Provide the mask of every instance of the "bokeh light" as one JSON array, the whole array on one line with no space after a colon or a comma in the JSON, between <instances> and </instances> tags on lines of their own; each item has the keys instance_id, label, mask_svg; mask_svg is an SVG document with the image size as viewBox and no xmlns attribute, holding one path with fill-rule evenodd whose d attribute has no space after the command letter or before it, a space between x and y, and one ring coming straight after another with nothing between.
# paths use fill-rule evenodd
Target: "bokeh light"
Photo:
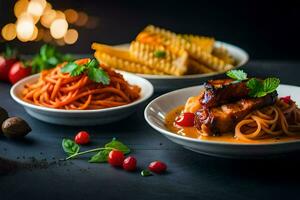
<instances>
[{"instance_id":1,"label":"bokeh light","mask_svg":"<svg viewBox=\"0 0 300 200\"><path fill-rule=\"evenodd\" d=\"M80 12L74 9L70 8L63 11L55 9L51 3L47 2L47 0L15 0L14 9L14 13L17 19L14 23L9 23L2 27L1 32L2 37L0 39L7 41L13 40L16 38L23 42L34 41L38 41L42 40L48 42L57 43L58 45L73 44L77 42L79 34L75 28L80 27L84 28L91 29L95 28L98 24L98 18L89 16L84 12ZM73 27L69 30L69 23Z\"/></svg>"},{"instance_id":2,"label":"bokeh light","mask_svg":"<svg viewBox=\"0 0 300 200\"><path fill-rule=\"evenodd\" d=\"M68 9L64 11L64 13L68 22L72 24L76 22L78 18L78 13L73 9Z\"/></svg>"},{"instance_id":3,"label":"bokeh light","mask_svg":"<svg viewBox=\"0 0 300 200\"><path fill-rule=\"evenodd\" d=\"M47 28L51 28L50 27L52 23L56 18L56 11L54 10L49 10L45 12L42 16L40 21L43 26Z\"/></svg>"},{"instance_id":4,"label":"bokeh light","mask_svg":"<svg viewBox=\"0 0 300 200\"><path fill-rule=\"evenodd\" d=\"M30 1L27 8L27 12L30 14L34 16L39 17L43 14L44 10L44 8L42 4L37 1Z\"/></svg>"},{"instance_id":5,"label":"bokeh light","mask_svg":"<svg viewBox=\"0 0 300 200\"><path fill-rule=\"evenodd\" d=\"M66 19L66 18L65 14L61 11L56 11L56 19Z\"/></svg>"},{"instance_id":6,"label":"bokeh light","mask_svg":"<svg viewBox=\"0 0 300 200\"><path fill-rule=\"evenodd\" d=\"M5 25L2 29L1 33L3 38L8 41L10 41L16 38L16 25L12 23L8 23L10 24Z\"/></svg>"},{"instance_id":7,"label":"bokeh light","mask_svg":"<svg viewBox=\"0 0 300 200\"><path fill-rule=\"evenodd\" d=\"M78 19L75 24L78 26L84 26L88 21L88 15L87 14L83 12L79 12L78 14L78 16L79 14Z\"/></svg>"},{"instance_id":8,"label":"bokeh light","mask_svg":"<svg viewBox=\"0 0 300 200\"><path fill-rule=\"evenodd\" d=\"M66 20L64 19L57 19L53 21L50 27L50 32L53 38L58 39L63 38L64 36L67 32L68 28L68 24Z\"/></svg>"},{"instance_id":9,"label":"bokeh light","mask_svg":"<svg viewBox=\"0 0 300 200\"><path fill-rule=\"evenodd\" d=\"M29 2L28 0L19 0L19 2L18 0L14 6L14 13L17 18L23 13L26 12Z\"/></svg>"},{"instance_id":10,"label":"bokeh light","mask_svg":"<svg viewBox=\"0 0 300 200\"><path fill-rule=\"evenodd\" d=\"M79 35L77 31L74 29L69 29L64 37L64 42L67 44L74 44L78 39L78 35Z\"/></svg>"},{"instance_id":11,"label":"bokeh light","mask_svg":"<svg viewBox=\"0 0 300 200\"><path fill-rule=\"evenodd\" d=\"M18 39L22 41L26 41L30 40L33 35L34 31L34 24L33 19L30 15L26 14L22 14L18 20L17 22L16 29Z\"/></svg>"},{"instance_id":12,"label":"bokeh light","mask_svg":"<svg viewBox=\"0 0 300 200\"><path fill-rule=\"evenodd\" d=\"M32 35L30 39L30 41L32 41L36 40L36 39L38 35L39 30L38 29L36 26L34 26L34 30Z\"/></svg>"}]
</instances>

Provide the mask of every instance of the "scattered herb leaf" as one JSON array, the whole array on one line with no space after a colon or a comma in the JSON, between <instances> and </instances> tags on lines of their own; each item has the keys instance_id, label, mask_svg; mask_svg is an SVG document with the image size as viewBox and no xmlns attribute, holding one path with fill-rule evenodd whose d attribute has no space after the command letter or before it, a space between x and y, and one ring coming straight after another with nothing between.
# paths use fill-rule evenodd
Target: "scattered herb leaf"
<instances>
[{"instance_id":1,"label":"scattered herb leaf","mask_svg":"<svg viewBox=\"0 0 300 200\"><path fill-rule=\"evenodd\" d=\"M108 153L109 154L111 150L107 149L103 149L105 150L102 150L97 153L93 156L91 158L89 161L91 163L100 163L107 162L108 157Z\"/></svg>"},{"instance_id":2,"label":"scattered herb leaf","mask_svg":"<svg viewBox=\"0 0 300 200\"><path fill-rule=\"evenodd\" d=\"M96 152L96 154L90 158L89 162L93 163L106 162L109 152L115 149L119 150L126 154L130 153L130 150L126 145L119 141L114 138L113 138L111 142L107 143L104 147L96 148L85 151L79 152L80 148L78 144L77 144L73 141L69 139L63 139L62 144L64 150L69 156L64 160L67 160L72 159L85 154Z\"/></svg>"},{"instance_id":3,"label":"scattered herb leaf","mask_svg":"<svg viewBox=\"0 0 300 200\"><path fill-rule=\"evenodd\" d=\"M63 139L62 144L63 150L70 156L78 153L80 149L79 145L75 143L75 142L69 139Z\"/></svg>"},{"instance_id":4,"label":"scattered herb leaf","mask_svg":"<svg viewBox=\"0 0 300 200\"><path fill-rule=\"evenodd\" d=\"M166 52L164 51L159 50L154 52L154 56L158 58L165 58L166 56Z\"/></svg>"},{"instance_id":5,"label":"scattered herb leaf","mask_svg":"<svg viewBox=\"0 0 300 200\"><path fill-rule=\"evenodd\" d=\"M148 170L146 169L141 171L141 176L145 177L154 175Z\"/></svg>"},{"instance_id":6,"label":"scattered herb leaf","mask_svg":"<svg viewBox=\"0 0 300 200\"><path fill-rule=\"evenodd\" d=\"M130 153L130 149L124 144L121 142L117 140L115 139L117 138L113 138L112 141L106 144L105 147L109 147L115 149L116 149L123 152L125 154L126 154Z\"/></svg>"}]
</instances>

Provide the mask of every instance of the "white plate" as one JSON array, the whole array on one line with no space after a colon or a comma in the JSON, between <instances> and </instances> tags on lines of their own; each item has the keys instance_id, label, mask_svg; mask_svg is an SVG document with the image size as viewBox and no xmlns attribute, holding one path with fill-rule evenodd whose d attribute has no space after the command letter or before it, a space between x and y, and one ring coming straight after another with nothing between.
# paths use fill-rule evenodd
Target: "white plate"
<instances>
[{"instance_id":1,"label":"white plate","mask_svg":"<svg viewBox=\"0 0 300 200\"><path fill-rule=\"evenodd\" d=\"M21 91L23 90L26 83L30 83L35 82L38 78L40 74L33 75L22 80L15 84L11 89L10 93L13 99L24 107L28 114L35 118L45 122L56 124L75 126L90 125L98 125L105 124L120 120L127 117L135 111L141 103L148 99L153 93L153 87L151 83L143 78L129 73L119 71L130 84L138 85L141 89L141 97L136 101L126 105L104 109L94 110L69 110L55 109L38 106L29 103L24 101L20 97Z\"/></svg>"},{"instance_id":2,"label":"white plate","mask_svg":"<svg viewBox=\"0 0 300 200\"><path fill-rule=\"evenodd\" d=\"M223 72L216 72L212 73L202 74L186 75L182 76L160 75L153 75L137 74L140 76L147 79L148 80L153 84L155 91L156 92L169 91L186 87L196 85L198 85L205 81L209 79L213 79L215 75L216 76L225 73ZM246 64L249 58L249 56L247 52L242 49L238 47L224 42L216 41L214 46L218 47L222 46L228 49L229 53L233 56L237 63L235 67L236 68L240 67ZM115 46L124 49L128 49L130 44L122 44Z\"/></svg>"},{"instance_id":3,"label":"white plate","mask_svg":"<svg viewBox=\"0 0 300 200\"><path fill-rule=\"evenodd\" d=\"M209 155L221 157L241 158L260 157L269 155L280 154L296 150L300 150L300 140L283 142L256 144L245 144L228 142L208 141L190 138L170 132L166 127L164 122L166 114L172 109L185 103L188 97L197 95L203 86L194 86L196 87L191 87L174 91L163 95L150 102L146 108L144 113L146 121L150 124L150 126L172 141L186 148L199 153ZM298 105L300 105L300 87L287 85L280 85L277 91L278 91L279 96L286 96L291 95L293 100L295 100Z\"/></svg>"}]
</instances>

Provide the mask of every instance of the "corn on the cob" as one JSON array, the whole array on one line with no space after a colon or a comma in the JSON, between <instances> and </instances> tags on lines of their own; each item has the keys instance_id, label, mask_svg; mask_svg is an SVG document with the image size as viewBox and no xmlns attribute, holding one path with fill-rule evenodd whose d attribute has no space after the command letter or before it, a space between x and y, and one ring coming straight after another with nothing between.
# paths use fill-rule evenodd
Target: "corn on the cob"
<instances>
[{"instance_id":1,"label":"corn on the cob","mask_svg":"<svg viewBox=\"0 0 300 200\"><path fill-rule=\"evenodd\" d=\"M101 51L96 51L94 55L95 57L98 61L116 69L118 69L134 73L145 74L162 75L166 74L165 73L158 71L140 63L131 60L127 60L123 58L119 57L107 53L99 52Z\"/></svg>"},{"instance_id":2,"label":"corn on the cob","mask_svg":"<svg viewBox=\"0 0 300 200\"><path fill-rule=\"evenodd\" d=\"M152 45L145 43L141 43L137 41L133 41L130 46L130 52L136 59L140 61L144 64L149 66L154 69L164 72L168 74L180 76L186 73L188 68L187 67L188 55L186 51L181 51L176 54L170 51L163 46L161 45Z\"/></svg>"}]
</instances>

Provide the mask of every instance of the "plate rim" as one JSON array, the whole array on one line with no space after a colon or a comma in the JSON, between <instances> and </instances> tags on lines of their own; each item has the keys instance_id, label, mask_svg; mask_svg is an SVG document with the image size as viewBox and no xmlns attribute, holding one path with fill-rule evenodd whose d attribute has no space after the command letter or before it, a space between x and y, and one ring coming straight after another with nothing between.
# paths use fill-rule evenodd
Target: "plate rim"
<instances>
[{"instance_id":1,"label":"plate rim","mask_svg":"<svg viewBox=\"0 0 300 200\"><path fill-rule=\"evenodd\" d=\"M159 99L169 95L175 93L188 89L203 87L202 85L197 85L199 86L193 86L180 89L169 92L159 96L152 100L145 108L144 113L144 117L148 124L154 129L161 134L162 134L166 137L171 137L177 139L175 140L180 140L191 143L190 142L199 144L216 145L233 146L238 147L236 146L245 147L256 147L254 146L265 147L281 145L300 143L300 139L298 140L288 141L284 141L273 143L236 143L219 141L203 140L201 140L184 136L179 135L167 130L161 128L155 125L151 121L149 118L148 113L150 110L151 105L157 101ZM300 87L299 86L284 84L280 84L280 86L289 87L296 87L300 89Z\"/></svg>"},{"instance_id":2,"label":"plate rim","mask_svg":"<svg viewBox=\"0 0 300 200\"><path fill-rule=\"evenodd\" d=\"M54 113L82 114L95 113L102 113L111 111L115 111L121 109L123 109L135 106L142 103L148 99L152 96L154 92L154 88L150 81L142 77L140 77L132 73L127 72L118 70L115 70L118 72L132 77L138 79L142 81L147 85L147 89L145 91L145 95L137 100L128 104L125 105L108 108L101 109L85 110L67 110L51 108L39 106L29 103L19 98L15 93L16 88L30 80L36 78L40 75L40 73L29 76L19 81L11 87L10 91L10 95L13 99L13 100L24 107L41 111L44 111Z\"/></svg>"}]
</instances>

